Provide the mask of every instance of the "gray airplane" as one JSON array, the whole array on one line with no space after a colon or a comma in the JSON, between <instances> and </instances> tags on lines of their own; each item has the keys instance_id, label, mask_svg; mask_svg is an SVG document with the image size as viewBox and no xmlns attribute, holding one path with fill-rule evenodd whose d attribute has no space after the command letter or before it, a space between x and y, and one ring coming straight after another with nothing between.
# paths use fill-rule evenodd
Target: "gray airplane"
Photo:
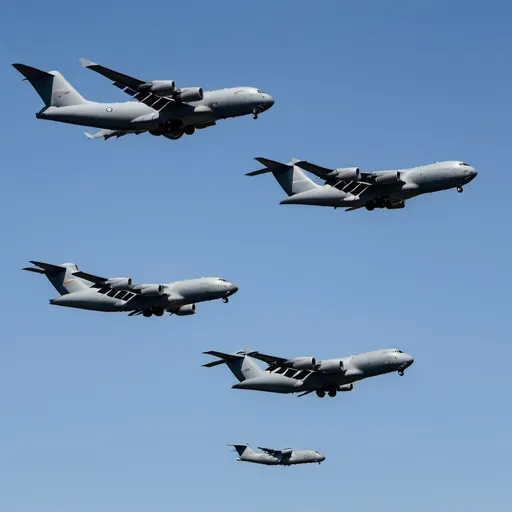
<instances>
[{"instance_id":1,"label":"gray airplane","mask_svg":"<svg viewBox=\"0 0 512 512\"><path fill-rule=\"evenodd\" d=\"M329 169L308 162L295 159L286 164L263 158L255 158L266 167L246 174L252 176L271 172L289 197L280 203L335 207L343 207L350 211L364 207L370 211L376 208L398 209L405 207L405 201L422 194L455 188L459 192L463 192L463 186L475 178L477 172L471 165L461 161L444 161L408 169L371 172L363 173L356 167ZM326 181L323 185L316 184L302 170L309 172Z\"/></svg>"},{"instance_id":2,"label":"gray airplane","mask_svg":"<svg viewBox=\"0 0 512 512\"><path fill-rule=\"evenodd\" d=\"M331 397L335 397L338 392L352 391L354 382L364 379L397 371L401 377L414 360L411 356L397 349L382 349L370 352L337 359L318 360L313 357L300 357L289 359L263 354L259 352L246 350L231 354L213 351L203 353L220 358L202 366L209 367L226 364L239 381L233 388L286 394L297 393L301 396L314 392L322 399L326 393ZM267 363L268 367L264 372L252 359L257 359Z\"/></svg>"},{"instance_id":3,"label":"gray airplane","mask_svg":"<svg viewBox=\"0 0 512 512\"><path fill-rule=\"evenodd\" d=\"M269 448L257 447L265 453L258 453L254 451L246 444L231 444L239 454L238 461L249 462L266 465L281 465L286 466L309 463L320 463L325 460L325 456L317 451L311 450L293 450L290 448L279 450Z\"/></svg>"},{"instance_id":4,"label":"gray airplane","mask_svg":"<svg viewBox=\"0 0 512 512\"><path fill-rule=\"evenodd\" d=\"M254 119L273 105L274 101L270 95L259 89L252 87L237 87L211 91L204 91L199 87L177 88L174 80L155 80L150 82L131 77L84 59L80 59L83 66L104 76L113 81L114 85L136 100L120 103L100 103L85 100L57 70L47 72L22 64L12 64L32 85L45 103L45 107L36 114L37 118L103 129L93 135L86 133L87 138L102 138L119 137L130 133L139 134L146 132L156 136L162 135L171 140L179 139L183 134L192 135L196 130L215 125L218 120L252 114Z\"/></svg>"},{"instance_id":5,"label":"gray airplane","mask_svg":"<svg viewBox=\"0 0 512 512\"><path fill-rule=\"evenodd\" d=\"M142 284L134 285L131 278L122 277L112 278L105 278L83 272L73 263L58 265L35 261L30 261L36 267L28 267L23 270L45 275L61 296L50 301L50 304L89 310L108 312L129 312L129 316L141 314L146 317L162 316L165 311L178 316L186 316L196 314L196 303L220 299L226 304L230 296L238 291L238 287L222 278L202 278L179 281L162 284Z\"/></svg>"}]
</instances>

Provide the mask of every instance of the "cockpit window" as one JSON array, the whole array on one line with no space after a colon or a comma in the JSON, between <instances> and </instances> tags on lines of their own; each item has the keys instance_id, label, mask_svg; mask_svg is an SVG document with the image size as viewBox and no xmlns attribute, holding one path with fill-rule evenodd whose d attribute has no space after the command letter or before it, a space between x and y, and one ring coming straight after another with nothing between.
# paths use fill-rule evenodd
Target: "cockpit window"
<instances>
[{"instance_id":1,"label":"cockpit window","mask_svg":"<svg viewBox=\"0 0 512 512\"><path fill-rule=\"evenodd\" d=\"M219 278L219 281L223 282L227 282L225 279Z\"/></svg>"},{"instance_id":2,"label":"cockpit window","mask_svg":"<svg viewBox=\"0 0 512 512\"><path fill-rule=\"evenodd\" d=\"M265 92L263 90L257 89L257 92L261 94L265 94Z\"/></svg>"},{"instance_id":3,"label":"cockpit window","mask_svg":"<svg viewBox=\"0 0 512 512\"><path fill-rule=\"evenodd\" d=\"M467 163L463 162L459 162L459 166L469 166L467 167L471 166Z\"/></svg>"},{"instance_id":4,"label":"cockpit window","mask_svg":"<svg viewBox=\"0 0 512 512\"><path fill-rule=\"evenodd\" d=\"M403 351L397 349L392 352L399 353L403 353Z\"/></svg>"}]
</instances>

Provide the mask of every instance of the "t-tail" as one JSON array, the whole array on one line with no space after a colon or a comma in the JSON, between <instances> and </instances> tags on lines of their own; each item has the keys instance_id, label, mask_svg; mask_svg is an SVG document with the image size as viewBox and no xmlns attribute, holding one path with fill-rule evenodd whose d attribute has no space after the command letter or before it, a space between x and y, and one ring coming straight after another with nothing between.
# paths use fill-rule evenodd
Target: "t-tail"
<instances>
[{"instance_id":1,"label":"t-tail","mask_svg":"<svg viewBox=\"0 0 512 512\"><path fill-rule=\"evenodd\" d=\"M271 172L288 196L292 196L299 193L319 188L320 186L309 178L296 164L301 161L293 157L291 162L285 164L265 158L259 157L255 159L266 167L262 169L245 174L248 176L255 176Z\"/></svg>"},{"instance_id":2,"label":"t-tail","mask_svg":"<svg viewBox=\"0 0 512 512\"><path fill-rule=\"evenodd\" d=\"M246 460L248 455L253 455L256 453L246 444L234 444L228 446L233 446L235 450L236 450L239 456L238 460Z\"/></svg>"},{"instance_id":3,"label":"t-tail","mask_svg":"<svg viewBox=\"0 0 512 512\"><path fill-rule=\"evenodd\" d=\"M85 290L91 287L94 284L73 275L73 273L80 271L75 263L66 263L59 265L35 261L29 261L36 267L27 267L22 270L24 270L45 275L60 294L60 295L64 295L75 292Z\"/></svg>"},{"instance_id":4,"label":"t-tail","mask_svg":"<svg viewBox=\"0 0 512 512\"><path fill-rule=\"evenodd\" d=\"M260 376L266 373L249 357L247 357L247 351L243 350L234 354L229 354L216 351L210 351L204 352L204 354L211 355L219 358L218 360L202 365L205 367L213 367L222 364L226 364L235 376L240 382Z\"/></svg>"},{"instance_id":5,"label":"t-tail","mask_svg":"<svg viewBox=\"0 0 512 512\"><path fill-rule=\"evenodd\" d=\"M31 84L44 102L46 107L64 107L88 103L88 101L82 97L64 77L59 71L52 71L46 72L33 67L22 64L16 63L12 66L23 75Z\"/></svg>"}]
</instances>

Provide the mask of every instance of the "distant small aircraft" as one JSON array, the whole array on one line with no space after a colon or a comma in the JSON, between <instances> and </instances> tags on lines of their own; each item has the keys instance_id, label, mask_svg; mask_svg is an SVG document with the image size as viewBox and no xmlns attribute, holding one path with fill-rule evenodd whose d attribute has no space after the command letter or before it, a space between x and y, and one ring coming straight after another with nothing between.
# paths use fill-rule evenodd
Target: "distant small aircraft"
<instances>
[{"instance_id":1,"label":"distant small aircraft","mask_svg":"<svg viewBox=\"0 0 512 512\"><path fill-rule=\"evenodd\" d=\"M214 351L203 352L220 359L202 366L209 367L226 364L239 381L233 388L288 394L297 393L301 396L314 392L322 399L326 393L331 397L335 397L338 392L352 391L354 382L364 379L397 371L401 377L414 360L411 356L398 349L381 349L375 351L336 359L318 360L313 357L299 357L288 359L245 350L230 354ZM267 363L268 367L264 372L252 359L257 359Z\"/></svg>"},{"instance_id":2,"label":"distant small aircraft","mask_svg":"<svg viewBox=\"0 0 512 512\"><path fill-rule=\"evenodd\" d=\"M23 270L45 275L61 296L50 301L50 304L89 310L108 312L129 312L129 316L141 314L145 317L162 316L165 311L178 316L195 315L196 309L195 303L220 299L226 304L230 296L238 291L238 287L224 279L212 277L186 280L160 284L144 284L134 285L131 278L122 277L112 278L105 278L83 272L73 263L58 265L35 261L30 261L36 267L28 267Z\"/></svg>"},{"instance_id":3,"label":"distant small aircraft","mask_svg":"<svg viewBox=\"0 0 512 512\"><path fill-rule=\"evenodd\" d=\"M289 197L279 204L294 204L345 208L349 211L364 207L370 211L376 208L397 209L405 207L405 201L419 195L454 188L463 193L463 186L473 180L478 174L473 167L463 161L445 161L409 169L368 172L364 173L357 167L331 169L293 158L290 162L286 164L260 157L255 159L263 164L264 168L246 174L252 176L271 172ZM302 170L309 172L326 181L323 186L312 181Z\"/></svg>"},{"instance_id":4,"label":"distant small aircraft","mask_svg":"<svg viewBox=\"0 0 512 512\"><path fill-rule=\"evenodd\" d=\"M45 107L36 114L37 118L84 126L101 128L102 130L93 135L86 133L87 138L105 138L118 137L128 134L140 134L144 132L174 140L179 139L183 134L192 135L196 130L215 125L218 120L252 114L254 120L261 113L271 108L274 102L273 98L262 90L252 87L237 87L211 91L204 91L199 87L177 88L174 80L155 80L149 82L128 76L85 59L80 59L83 66L96 72L113 81L114 85L136 100L120 103L100 103L85 100L58 71L42 71L33 67L17 63L13 65L32 85L45 103Z\"/></svg>"},{"instance_id":5,"label":"distant small aircraft","mask_svg":"<svg viewBox=\"0 0 512 512\"><path fill-rule=\"evenodd\" d=\"M325 456L317 451L311 450L293 450L290 448L279 450L269 448L257 447L265 453L258 453L254 451L246 444L234 444L233 446L239 455L238 461L250 462L267 465L281 465L286 466L309 463L320 463L325 460Z\"/></svg>"}]
</instances>

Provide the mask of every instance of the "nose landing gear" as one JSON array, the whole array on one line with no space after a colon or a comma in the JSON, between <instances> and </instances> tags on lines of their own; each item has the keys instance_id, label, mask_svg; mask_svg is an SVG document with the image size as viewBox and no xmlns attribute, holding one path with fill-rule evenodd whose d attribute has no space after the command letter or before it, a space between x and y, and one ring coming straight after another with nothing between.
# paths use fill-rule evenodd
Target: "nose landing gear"
<instances>
[{"instance_id":1,"label":"nose landing gear","mask_svg":"<svg viewBox=\"0 0 512 512\"><path fill-rule=\"evenodd\" d=\"M399 370L398 372L399 376L404 376L404 371L403 370Z\"/></svg>"},{"instance_id":2,"label":"nose landing gear","mask_svg":"<svg viewBox=\"0 0 512 512\"><path fill-rule=\"evenodd\" d=\"M229 298L227 297L223 297L222 300L222 302L226 304L227 303L229 302Z\"/></svg>"},{"instance_id":3,"label":"nose landing gear","mask_svg":"<svg viewBox=\"0 0 512 512\"><path fill-rule=\"evenodd\" d=\"M253 119L256 119L254 120L258 119L258 111L255 109L253 109L252 115Z\"/></svg>"},{"instance_id":4,"label":"nose landing gear","mask_svg":"<svg viewBox=\"0 0 512 512\"><path fill-rule=\"evenodd\" d=\"M463 190L462 186L458 186L456 189L458 193L462 193L463 191Z\"/></svg>"}]
</instances>

